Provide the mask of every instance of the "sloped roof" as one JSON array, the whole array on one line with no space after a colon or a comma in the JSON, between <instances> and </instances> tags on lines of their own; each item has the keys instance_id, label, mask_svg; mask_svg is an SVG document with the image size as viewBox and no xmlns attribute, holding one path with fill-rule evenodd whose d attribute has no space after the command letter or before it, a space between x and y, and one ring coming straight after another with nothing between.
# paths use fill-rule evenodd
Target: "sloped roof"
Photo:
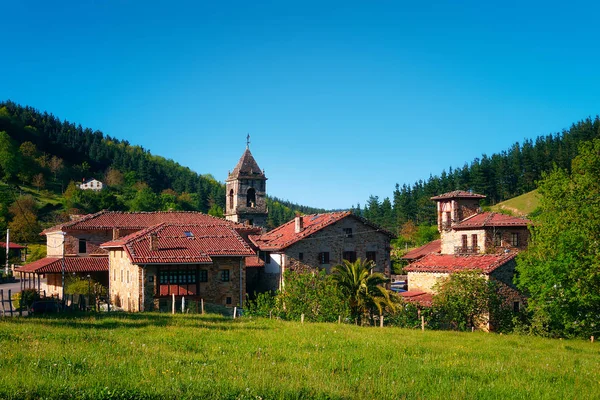
<instances>
[{"instance_id":1,"label":"sloped roof","mask_svg":"<svg viewBox=\"0 0 600 400\"><path fill-rule=\"evenodd\" d=\"M456 190L454 191L448 192L437 196L431 197L431 200L445 200L455 198L463 198L482 199L487 197L484 195L474 193L467 191L460 190Z\"/></svg>"},{"instance_id":2,"label":"sloped roof","mask_svg":"<svg viewBox=\"0 0 600 400\"><path fill-rule=\"evenodd\" d=\"M9 242L9 249L14 250L20 249L24 249L27 247L23 246L22 246L12 242ZM0 248L6 248L6 242L0 242Z\"/></svg>"},{"instance_id":3,"label":"sloped roof","mask_svg":"<svg viewBox=\"0 0 600 400\"><path fill-rule=\"evenodd\" d=\"M76 220L63 223L44 230L42 234L56 231L67 230L106 230L114 228L128 230L137 230L155 226L162 223L185 224L206 224L230 226L234 226L240 229L245 229L242 225L237 223L198 212L171 211L165 212L126 212L108 211L104 210L93 214L88 214Z\"/></svg>"},{"instance_id":4,"label":"sloped roof","mask_svg":"<svg viewBox=\"0 0 600 400\"><path fill-rule=\"evenodd\" d=\"M102 244L101 248L124 248L133 264L211 263L214 256L251 256L256 254L237 232L234 228L224 225L174 224L163 223L134 233L125 237ZM151 240L156 240L156 246L154 250L151 249Z\"/></svg>"},{"instance_id":5,"label":"sloped roof","mask_svg":"<svg viewBox=\"0 0 600 400\"><path fill-rule=\"evenodd\" d=\"M318 214L314 214L301 216L303 225L302 231L298 233L295 232L295 218L269 232L259 236L249 236L253 243L261 250L275 251L283 249L317 232L326 227L347 217L356 218L368 226L374 231L378 231L394 239L394 235L386 230L361 217L356 216L349 211L342 212L335 212Z\"/></svg>"},{"instance_id":6,"label":"sloped roof","mask_svg":"<svg viewBox=\"0 0 600 400\"><path fill-rule=\"evenodd\" d=\"M103 272L109 270L108 263L108 257L65 257L65 272L68 273L78 272L82 273L91 272ZM62 258L53 258L47 257L33 262L17 269L18 272L31 272L39 274L50 273L62 273Z\"/></svg>"},{"instance_id":7,"label":"sloped roof","mask_svg":"<svg viewBox=\"0 0 600 400\"><path fill-rule=\"evenodd\" d=\"M450 273L471 270L480 270L487 275L516 257L517 252L511 252L502 254L487 254L465 255L429 254L414 262L405 267L405 271L410 272L427 272Z\"/></svg>"},{"instance_id":8,"label":"sloped roof","mask_svg":"<svg viewBox=\"0 0 600 400\"><path fill-rule=\"evenodd\" d=\"M245 263L246 267L251 268L256 268L263 267L265 264L263 260L261 259L256 255L254 256L250 256L245 258Z\"/></svg>"},{"instance_id":9,"label":"sloped roof","mask_svg":"<svg viewBox=\"0 0 600 400\"><path fill-rule=\"evenodd\" d=\"M422 306L429 307L432 305L433 299L433 294L418 290L410 290L405 292L400 293L403 299L408 302L418 304Z\"/></svg>"},{"instance_id":10,"label":"sloped roof","mask_svg":"<svg viewBox=\"0 0 600 400\"><path fill-rule=\"evenodd\" d=\"M404 256L400 257L405 260L415 260L424 256L431 253L441 253L441 239L437 239L422 246L407 252Z\"/></svg>"},{"instance_id":11,"label":"sloped roof","mask_svg":"<svg viewBox=\"0 0 600 400\"><path fill-rule=\"evenodd\" d=\"M233 171L229 175L227 180L243 178L258 179L266 179L266 178L250 151L247 147Z\"/></svg>"},{"instance_id":12,"label":"sloped roof","mask_svg":"<svg viewBox=\"0 0 600 400\"><path fill-rule=\"evenodd\" d=\"M524 218L511 216L503 214L491 212L484 212L482 213L478 213L466 218L452 226L453 229L466 229L492 227L509 227L513 226L522 227L526 227L533 222Z\"/></svg>"}]
</instances>

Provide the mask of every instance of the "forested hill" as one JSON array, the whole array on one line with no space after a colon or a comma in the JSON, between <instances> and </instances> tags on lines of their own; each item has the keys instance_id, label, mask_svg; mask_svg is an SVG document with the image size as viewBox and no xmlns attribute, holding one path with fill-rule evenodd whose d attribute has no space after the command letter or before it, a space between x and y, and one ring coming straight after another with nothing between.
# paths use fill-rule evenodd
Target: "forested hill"
<instances>
[{"instance_id":1,"label":"forested hill","mask_svg":"<svg viewBox=\"0 0 600 400\"><path fill-rule=\"evenodd\" d=\"M9 101L0 102L0 180L12 186L3 185L0 202L0 229L15 217L9 213L8 208L14 197L14 193L6 193L7 188L16 185L33 187L47 199L59 194L59 204L43 212L41 218L49 223L65 217L68 212L83 213L95 212L101 209L138 211L153 210L195 210L220 215L225 204L225 187L210 175L201 175L169 159L154 155L142 147L108 136L99 131L64 121L46 112L41 112L31 107L24 107ZM325 210L298 205L272 198L268 200L269 214L269 226L274 227L293 218L296 211L307 213L320 212ZM74 190L74 183L91 176L108 184L108 189L98 193Z\"/></svg>"},{"instance_id":2,"label":"forested hill","mask_svg":"<svg viewBox=\"0 0 600 400\"><path fill-rule=\"evenodd\" d=\"M578 153L579 146L584 142L600 137L600 120L598 116L594 119L589 118L574 124L568 129L561 132L538 137L534 140L528 139L521 144L517 142L507 150L489 156L485 154L460 168L450 168L439 175L431 176L426 180L420 180L412 184L396 185L392 198L386 198L381 202L377 196L371 196L363 208L359 206L354 211L360 213L365 217L395 232L408 221L418 224L434 224L436 220L436 204L429 198L435 195L455 190L472 190L477 193L485 194L487 205L491 205L536 189L536 183L541 177L543 173L551 171L554 166L570 171L572 161Z\"/></svg>"}]
</instances>

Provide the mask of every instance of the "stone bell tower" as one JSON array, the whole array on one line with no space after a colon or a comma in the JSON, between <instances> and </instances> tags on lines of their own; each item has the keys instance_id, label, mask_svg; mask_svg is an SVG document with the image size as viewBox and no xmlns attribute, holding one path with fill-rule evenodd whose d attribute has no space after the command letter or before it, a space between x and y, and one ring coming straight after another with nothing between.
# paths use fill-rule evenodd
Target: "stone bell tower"
<instances>
[{"instance_id":1,"label":"stone bell tower","mask_svg":"<svg viewBox=\"0 0 600 400\"><path fill-rule=\"evenodd\" d=\"M248 135L246 149L233 171L230 172L226 181L226 201L225 218L231 221L265 228L266 226L268 211L266 203L266 177L263 170L260 169L249 149L249 135Z\"/></svg>"}]
</instances>

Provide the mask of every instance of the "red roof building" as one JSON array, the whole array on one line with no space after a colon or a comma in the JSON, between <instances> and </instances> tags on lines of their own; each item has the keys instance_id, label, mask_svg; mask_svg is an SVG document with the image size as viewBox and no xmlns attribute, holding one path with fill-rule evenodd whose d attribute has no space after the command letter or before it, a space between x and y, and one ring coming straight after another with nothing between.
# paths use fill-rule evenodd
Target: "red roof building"
<instances>
[{"instance_id":1,"label":"red roof building","mask_svg":"<svg viewBox=\"0 0 600 400\"><path fill-rule=\"evenodd\" d=\"M433 253L441 253L441 240L437 239L424 245L407 252L404 256L400 257L404 260L411 261L411 262L417 260L426 255Z\"/></svg>"}]
</instances>

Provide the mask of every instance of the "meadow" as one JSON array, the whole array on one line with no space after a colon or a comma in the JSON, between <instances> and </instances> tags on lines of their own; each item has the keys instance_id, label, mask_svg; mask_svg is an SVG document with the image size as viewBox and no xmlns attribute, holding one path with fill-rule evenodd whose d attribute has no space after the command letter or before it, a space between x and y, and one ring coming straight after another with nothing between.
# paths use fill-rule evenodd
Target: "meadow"
<instances>
[{"instance_id":1,"label":"meadow","mask_svg":"<svg viewBox=\"0 0 600 400\"><path fill-rule=\"evenodd\" d=\"M193 398L267 399L271 398L384 399L464 398L469 399L588 399L600 397L600 348L599 344L576 340L562 340L510 335L409 330L389 327L379 328L337 324L315 324L244 318L234 320L215 315L175 315L147 313L143 314L109 314L0 319L0 399L118 398L122 399Z\"/></svg>"}]
</instances>

